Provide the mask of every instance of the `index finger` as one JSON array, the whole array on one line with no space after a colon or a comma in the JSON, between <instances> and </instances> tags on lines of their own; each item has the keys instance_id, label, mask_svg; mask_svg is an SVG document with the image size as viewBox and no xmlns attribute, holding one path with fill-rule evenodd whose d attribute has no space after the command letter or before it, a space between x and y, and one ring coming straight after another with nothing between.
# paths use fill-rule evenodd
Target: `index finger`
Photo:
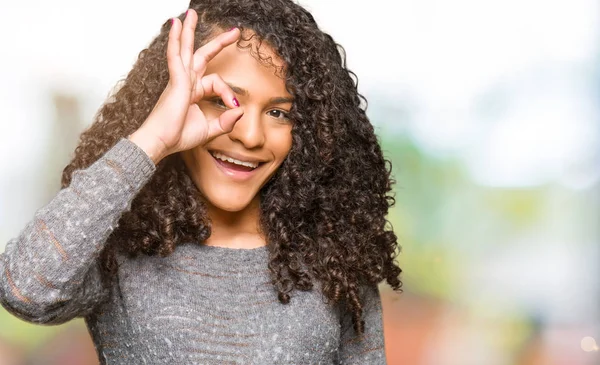
<instances>
[{"instance_id":1,"label":"index finger","mask_svg":"<svg viewBox=\"0 0 600 365\"><path fill-rule=\"evenodd\" d=\"M232 28L231 30L220 34L206 44L201 47L194 53L193 68L199 75L201 78L206 70L207 64L211 60L225 47L233 43L238 39L240 34L238 28Z\"/></svg>"}]
</instances>

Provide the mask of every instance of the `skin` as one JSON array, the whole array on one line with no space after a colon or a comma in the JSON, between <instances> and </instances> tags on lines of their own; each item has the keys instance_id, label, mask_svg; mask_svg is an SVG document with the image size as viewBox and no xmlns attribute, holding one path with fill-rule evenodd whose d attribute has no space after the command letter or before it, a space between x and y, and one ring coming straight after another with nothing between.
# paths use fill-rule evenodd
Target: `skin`
<instances>
[{"instance_id":1,"label":"skin","mask_svg":"<svg viewBox=\"0 0 600 365\"><path fill-rule=\"evenodd\" d=\"M211 236L204 244L234 248L252 248L266 245L265 239L259 232L258 226L260 209L260 190L276 171L289 153L292 143L292 122L286 117L292 105L292 98L286 89L284 80L271 66L260 63L251 53L249 48L241 49L234 43L224 48L208 64L206 74L218 74L231 88L244 111L243 115L235 124L231 132L218 136L206 144L181 152L181 156L189 171L192 179L205 199L212 224ZM237 153L263 162L250 179L241 181L231 177L218 168L215 160L209 151L214 150ZM206 97L197 103L207 119L218 118L221 113L228 109L218 95ZM282 66L281 62L269 47L264 44L259 48L262 56L271 56L276 66Z\"/></svg>"}]
</instances>

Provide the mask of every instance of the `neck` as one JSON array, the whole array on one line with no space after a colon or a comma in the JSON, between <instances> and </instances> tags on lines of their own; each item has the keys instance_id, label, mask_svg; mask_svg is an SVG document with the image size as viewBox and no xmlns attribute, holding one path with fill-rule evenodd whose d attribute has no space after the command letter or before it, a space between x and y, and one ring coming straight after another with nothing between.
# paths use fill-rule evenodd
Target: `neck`
<instances>
[{"instance_id":1,"label":"neck","mask_svg":"<svg viewBox=\"0 0 600 365\"><path fill-rule=\"evenodd\" d=\"M208 215L211 221L211 235L204 243L208 245L235 248L252 248L266 245L264 238L259 230L260 208L260 197L257 195L244 209L234 212L226 211L214 206L210 202L206 201Z\"/></svg>"}]
</instances>

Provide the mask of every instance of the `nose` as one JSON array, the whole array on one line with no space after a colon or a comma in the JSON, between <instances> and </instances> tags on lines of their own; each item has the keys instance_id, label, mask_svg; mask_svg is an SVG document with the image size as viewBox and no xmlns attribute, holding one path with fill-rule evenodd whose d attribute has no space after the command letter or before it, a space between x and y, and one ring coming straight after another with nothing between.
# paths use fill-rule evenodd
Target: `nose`
<instances>
[{"instance_id":1,"label":"nose","mask_svg":"<svg viewBox=\"0 0 600 365\"><path fill-rule=\"evenodd\" d=\"M246 149L254 149L263 146L265 142L265 135L261 117L261 113L256 112L246 109L243 115L236 123L232 131L228 134L230 139L242 143Z\"/></svg>"}]
</instances>

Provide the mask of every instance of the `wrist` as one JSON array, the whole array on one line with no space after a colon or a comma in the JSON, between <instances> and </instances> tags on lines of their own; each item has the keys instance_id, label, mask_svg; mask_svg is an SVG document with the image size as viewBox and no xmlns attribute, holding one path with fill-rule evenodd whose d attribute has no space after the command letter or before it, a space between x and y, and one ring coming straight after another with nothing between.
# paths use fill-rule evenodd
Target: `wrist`
<instances>
[{"instance_id":1,"label":"wrist","mask_svg":"<svg viewBox=\"0 0 600 365\"><path fill-rule=\"evenodd\" d=\"M146 136L138 130L127 137L128 139L142 149L154 163L156 166L166 155L164 145L162 142L158 142Z\"/></svg>"}]
</instances>

